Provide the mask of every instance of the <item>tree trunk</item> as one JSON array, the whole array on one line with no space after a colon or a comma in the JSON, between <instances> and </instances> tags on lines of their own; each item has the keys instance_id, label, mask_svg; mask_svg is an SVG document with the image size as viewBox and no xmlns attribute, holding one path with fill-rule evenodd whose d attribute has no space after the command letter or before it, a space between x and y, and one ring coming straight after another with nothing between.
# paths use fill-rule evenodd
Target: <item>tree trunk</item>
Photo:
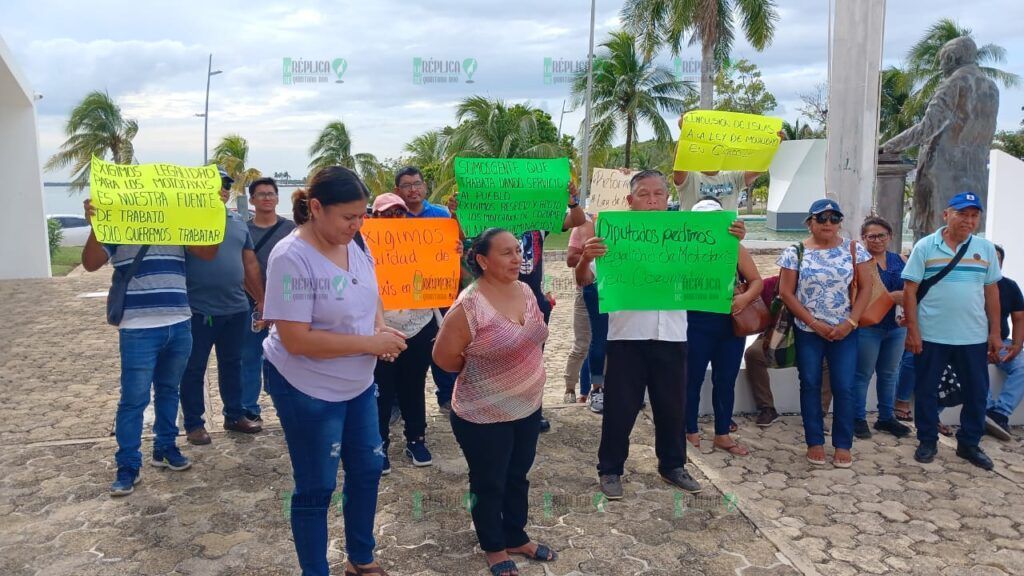
<instances>
[{"instance_id":1,"label":"tree trunk","mask_svg":"<svg viewBox=\"0 0 1024 576\"><path fill-rule=\"evenodd\" d=\"M708 38L704 38L702 49L700 109L711 110L714 106L714 80L715 76L714 39Z\"/></svg>"},{"instance_id":2,"label":"tree trunk","mask_svg":"<svg viewBox=\"0 0 1024 576\"><path fill-rule=\"evenodd\" d=\"M625 168L629 169L631 161L631 154L632 136L634 121L632 118L627 118L625 152Z\"/></svg>"}]
</instances>

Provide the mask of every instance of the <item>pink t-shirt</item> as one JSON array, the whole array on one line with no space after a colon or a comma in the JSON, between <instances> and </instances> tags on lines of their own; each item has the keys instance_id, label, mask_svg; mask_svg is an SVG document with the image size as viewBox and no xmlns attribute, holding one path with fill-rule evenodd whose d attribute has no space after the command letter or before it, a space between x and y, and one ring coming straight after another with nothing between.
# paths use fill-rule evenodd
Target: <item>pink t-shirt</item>
<instances>
[{"instance_id":1,"label":"pink t-shirt","mask_svg":"<svg viewBox=\"0 0 1024 576\"><path fill-rule=\"evenodd\" d=\"M353 241L348 246L349 271L342 269L293 232L274 247L269 259L264 312L264 319L309 323L312 329L342 334L370 336L374 334L379 295L372 256ZM368 354L322 359L290 354L281 341L275 325L263 343L266 358L293 387L312 397L331 402L347 401L363 393L373 382L376 357Z\"/></svg>"},{"instance_id":2,"label":"pink t-shirt","mask_svg":"<svg viewBox=\"0 0 1024 576\"><path fill-rule=\"evenodd\" d=\"M474 284L461 294L458 300L465 311L472 338L464 353L467 362L455 383L452 400L452 411L461 418L470 422L482 424L514 421L527 417L540 408L546 376L543 358L543 347L548 335L548 329L531 289L525 283L517 282L523 291L527 304L524 326L514 322L496 310Z\"/></svg>"},{"instance_id":3,"label":"pink t-shirt","mask_svg":"<svg viewBox=\"0 0 1024 576\"><path fill-rule=\"evenodd\" d=\"M568 245L570 247L582 250L586 241L595 236L595 226L588 214L587 220L584 224L574 228L571 230Z\"/></svg>"}]
</instances>

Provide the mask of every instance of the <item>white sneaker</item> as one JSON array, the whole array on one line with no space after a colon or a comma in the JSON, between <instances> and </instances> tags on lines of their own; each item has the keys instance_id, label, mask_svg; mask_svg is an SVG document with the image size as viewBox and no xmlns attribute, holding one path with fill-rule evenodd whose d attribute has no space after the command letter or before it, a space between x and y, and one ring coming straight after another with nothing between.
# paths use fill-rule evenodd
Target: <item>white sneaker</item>
<instances>
[{"instance_id":1,"label":"white sneaker","mask_svg":"<svg viewBox=\"0 0 1024 576\"><path fill-rule=\"evenodd\" d=\"M589 397L590 409L591 411L599 414L603 413L603 392L600 391L596 392L591 392Z\"/></svg>"},{"instance_id":2,"label":"white sneaker","mask_svg":"<svg viewBox=\"0 0 1024 576\"><path fill-rule=\"evenodd\" d=\"M576 404L576 395L574 391L568 391L564 393L563 402L565 404Z\"/></svg>"}]
</instances>

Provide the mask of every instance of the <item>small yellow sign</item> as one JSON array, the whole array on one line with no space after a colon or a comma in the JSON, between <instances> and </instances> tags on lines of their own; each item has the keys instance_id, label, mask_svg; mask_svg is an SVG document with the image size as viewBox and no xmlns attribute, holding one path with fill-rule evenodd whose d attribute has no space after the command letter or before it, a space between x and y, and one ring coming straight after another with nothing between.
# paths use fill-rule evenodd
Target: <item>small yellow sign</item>
<instances>
[{"instance_id":1,"label":"small yellow sign","mask_svg":"<svg viewBox=\"0 0 1024 576\"><path fill-rule=\"evenodd\" d=\"M778 134L782 126L782 120L778 118L732 112L701 110L696 110L685 114L674 166L675 171L749 171L760 172L767 171L781 140Z\"/></svg>"},{"instance_id":2,"label":"small yellow sign","mask_svg":"<svg viewBox=\"0 0 1024 576\"><path fill-rule=\"evenodd\" d=\"M149 245L215 245L223 241L226 222L226 208L220 197L221 179L216 166L190 167L167 164L118 165L93 157L90 175L90 197L96 212L92 219L92 227L98 241L106 244Z\"/></svg>"}]
</instances>

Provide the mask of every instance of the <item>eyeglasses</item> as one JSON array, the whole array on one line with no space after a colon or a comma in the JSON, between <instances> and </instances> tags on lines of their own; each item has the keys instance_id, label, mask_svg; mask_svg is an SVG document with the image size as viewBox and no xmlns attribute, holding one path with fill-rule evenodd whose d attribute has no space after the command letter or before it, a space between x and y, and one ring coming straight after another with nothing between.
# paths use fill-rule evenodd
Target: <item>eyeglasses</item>
<instances>
[{"instance_id":1,"label":"eyeglasses","mask_svg":"<svg viewBox=\"0 0 1024 576\"><path fill-rule=\"evenodd\" d=\"M889 233L878 233L874 234L865 235L863 238L868 241L880 241L885 240L889 238Z\"/></svg>"},{"instance_id":2,"label":"eyeglasses","mask_svg":"<svg viewBox=\"0 0 1024 576\"><path fill-rule=\"evenodd\" d=\"M253 197L256 199L272 199L278 197L278 192L262 192L254 195Z\"/></svg>"},{"instance_id":3,"label":"eyeglasses","mask_svg":"<svg viewBox=\"0 0 1024 576\"><path fill-rule=\"evenodd\" d=\"M836 214L828 214L821 213L813 215L814 220L819 224L824 224L827 222L834 224L840 224L843 220L843 216Z\"/></svg>"},{"instance_id":4,"label":"eyeglasses","mask_svg":"<svg viewBox=\"0 0 1024 576\"><path fill-rule=\"evenodd\" d=\"M379 212L378 215L379 217L392 218L406 217L407 211L401 208L392 208Z\"/></svg>"},{"instance_id":5,"label":"eyeglasses","mask_svg":"<svg viewBox=\"0 0 1024 576\"><path fill-rule=\"evenodd\" d=\"M405 183L398 186L399 189L404 191L424 187L425 185L423 181L419 181L417 182Z\"/></svg>"}]
</instances>

